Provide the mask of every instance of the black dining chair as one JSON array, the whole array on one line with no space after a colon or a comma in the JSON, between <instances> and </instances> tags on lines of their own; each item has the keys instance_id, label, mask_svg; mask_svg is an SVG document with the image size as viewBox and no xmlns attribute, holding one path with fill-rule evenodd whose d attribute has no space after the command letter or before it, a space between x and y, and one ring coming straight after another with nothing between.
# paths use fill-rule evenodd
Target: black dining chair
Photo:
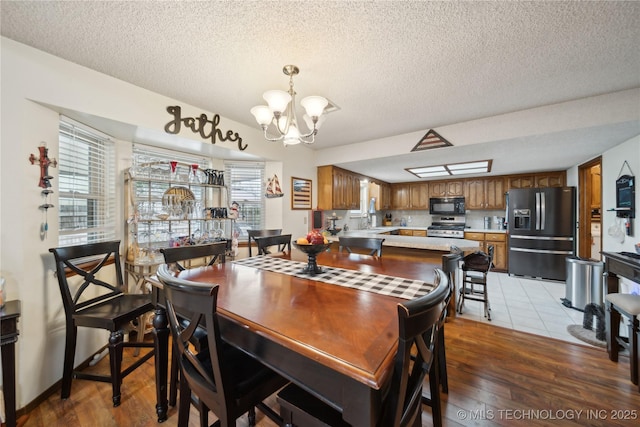
<instances>
[{"instance_id":1,"label":"black dining chair","mask_svg":"<svg viewBox=\"0 0 640 427\"><path fill-rule=\"evenodd\" d=\"M248 247L249 257L253 256L252 255L252 239L255 243L255 237L262 237L280 235L282 234L282 229L263 229L261 230L247 230L248 240Z\"/></svg>"},{"instance_id":2,"label":"black dining chair","mask_svg":"<svg viewBox=\"0 0 640 427\"><path fill-rule=\"evenodd\" d=\"M286 234L284 235L280 235L261 237L256 237L255 240L257 244L258 248L258 255L265 255L271 253L270 247L277 246L277 252L291 252L291 242L292 234Z\"/></svg>"},{"instance_id":3,"label":"black dining chair","mask_svg":"<svg viewBox=\"0 0 640 427\"><path fill-rule=\"evenodd\" d=\"M54 254L56 265L56 273L64 307L66 324L66 333L61 396L63 400L70 396L73 378L85 379L112 383L112 399L114 407L119 406L121 401L121 385L124 378L154 355L154 350L149 351L125 369L122 369L123 349L129 347L155 349L154 343L136 342L124 342L124 333L134 321L140 321L141 316L154 309L150 294L125 294L119 249L120 241L106 242L48 249ZM85 373L74 369L74 362L78 327L84 327L104 329L110 332L108 344L110 363L110 376ZM78 277L80 283L75 283Z\"/></svg>"},{"instance_id":4,"label":"black dining chair","mask_svg":"<svg viewBox=\"0 0 640 427\"><path fill-rule=\"evenodd\" d=\"M192 266L192 262L201 259L200 265L204 265L211 266L217 262L224 263L226 260L226 255L227 245L226 241L222 241L208 244L191 245L169 248L161 248L160 251L163 254L165 263L169 264L174 263L177 269L181 271ZM186 267L179 262L189 261L189 265Z\"/></svg>"},{"instance_id":5,"label":"black dining chair","mask_svg":"<svg viewBox=\"0 0 640 427\"><path fill-rule=\"evenodd\" d=\"M255 426L255 406L280 426L281 420L277 413L263 403L265 399L287 384L288 381L245 353L222 340L218 319L217 306L218 285L199 283L183 280L176 278L167 265L163 264L158 268L157 277L163 285L166 301L166 307L172 338L175 344L181 371L180 392L177 427L188 427L192 392L200 401L202 410L211 410L220 420L214 425L222 427L235 426L236 420L244 414L249 412L249 426ZM189 345L198 328L205 328L207 338L207 347L199 349ZM180 321L184 316L188 319L187 323Z\"/></svg>"},{"instance_id":6,"label":"black dining chair","mask_svg":"<svg viewBox=\"0 0 640 427\"><path fill-rule=\"evenodd\" d=\"M437 363L439 371L439 381L443 392L448 394L448 379L446 359L446 350L444 329L449 310L455 310L455 302L453 301L456 289L456 285L460 272L460 263L463 257L461 253L450 253L442 256L442 270L446 276L449 284L450 292L445 302L445 309L439 323L439 331L440 335L438 343L437 359Z\"/></svg>"},{"instance_id":7,"label":"black dining chair","mask_svg":"<svg viewBox=\"0 0 640 427\"><path fill-rule=\"evenodd\" d=\"M469 254L463 258L462 271L462 281L458 295L457 312L461 314L464 307L465 300L471 300L483 302L484 307L484 315L490 322L491 318L491 308L488 293L488 283L487 281L488 275L493 265L494 249L494 245L489 245L486 254L480 251Z\"/></svg>"},{"instance_id":8,"label":"black dining chair","mask_svg":"<svg viewBox=\"0 0 640 427\"><path fill-rule=\"evenodd\" d=\"M342 252L344 248L347 252L352 253L353 249L357 248L369 250L368 255L377 255L378 257L382 256L382 245L385 240L384 238L353 237L349 236L349 237L340 236L339 239L339 251Z\"/></svg>"},{"instance_id":9,"label":"black dining chair","mask_svg":"<svg viewBox=\"0 0 640 427\"><path fill-rule=\"evenodd\" d=\"M436 363L440 321L451 291L446 274L441 269L436 269L435 288L424 296L398 304L399 339L397 352L394 358L393 369L389 387L384 396L382 418L378 425L389 427L415 427L422 426L421 418L423 398L422 394L423 382L428 374L431 393L428 403L432 408L433 425L438 427L442 425L442 416L439 385L439 375ZM345 427L350 425L343 420L339 411L296 385L290 384L278 393L276 398L281 407L281 415L286 427Z\"/></svg>"},{"instance_id":10,"label":"black dining chair","mask_svg":"<svg viewBox=\"0 0 640 427\"><path fill-rule=\"evenodd\" d=\"M186 269L185 264L189 267L197 265L204 265L209 266L219 263L225 263L227 246L226 242L222 241L221 242L199 245L190 245L178 247L159 249L163 255L165 263L170 265L178 271L182 271ZM179 379L179 364L177 356L177 351L172 351L172 361L170 370L169 393L169 404L175 406L177 399L177 386ZM193 333L191 344L195 346L199 351L206 348L207 342L206 332L203 328L199 328ZM194 399L194 405L200 408L201 427L208 426L208 412L199 407L200 403ZM181 318L186 327L187 319Z\"/></svg>"}]
</instances>

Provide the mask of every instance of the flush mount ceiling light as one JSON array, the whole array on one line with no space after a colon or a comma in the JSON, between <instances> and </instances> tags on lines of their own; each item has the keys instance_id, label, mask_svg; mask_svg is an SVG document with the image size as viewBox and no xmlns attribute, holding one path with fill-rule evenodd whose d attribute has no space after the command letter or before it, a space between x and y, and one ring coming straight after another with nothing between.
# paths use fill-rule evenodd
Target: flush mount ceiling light
<instances>
[{"instance_id":1,"label":"flush mount ceiling light","mask_svg":"<svg viewBox=\"0 0 640 427\"><path fill-rule=\"evenodd\" d=\"M305 108L306 113L303 118L310 132L301 134L297 120L295 102L295 94L293 83L293 77L299 73L299 68L294 65L286 65L283 69L284 74L290 76L288 92L280 90L270 90L264 93L263 97L269 106L256 106L250 110L263 130L265 139L272 141L283 141L284 145L293 145L303 142L307 144L313 143L319 127L324 118L325 107L330 103L326 98L319 96L309 96L301 100L300 104ZM269 136L268 129L272 123L278 134L277 136Z\"/></svg>"},{"instance_id":2,"label":"flush mount ceiling light","mask_svg":"<svg viewBox=\"0 0 640 427\"><path fill-rule=\"evenodd\" d=\"M462 175L466 174L487 173L491 171L492 160L484 160L480 161L440 165L409 168L404 169L420 178L428 178L444 176Z\"/></svg>"}]
</instances>

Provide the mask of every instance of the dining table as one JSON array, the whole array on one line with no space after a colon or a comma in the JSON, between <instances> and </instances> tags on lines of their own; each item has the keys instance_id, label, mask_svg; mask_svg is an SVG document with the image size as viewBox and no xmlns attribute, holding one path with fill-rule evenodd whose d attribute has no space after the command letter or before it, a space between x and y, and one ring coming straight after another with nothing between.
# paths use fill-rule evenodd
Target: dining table
<instances>
[{"instance_id":1,"label":"dining table","mask_svg":"<svg viewBox=\"0 0 640 427\"><path fill-rule=\"evenodd\" d=\"M305 269L308 259L306 254L295 249L287 253L257 256L204 267L195 267L175 274L182 279L219 286L217 304L221 335L224 340L252 356L278 373L341 412L344 420L354 426L377 426L380 420L385 389L390 383L398 337L398 303L426 294L432 290L437 264L341 252L320 252L315 261L322 271L311 275ZM167 419L167 393L168 343L169 332L161 284L156 282L153 291L156 307L153 323L156 346L156 362L157 412L159 423Z\"/></svg>"}]
</instances>

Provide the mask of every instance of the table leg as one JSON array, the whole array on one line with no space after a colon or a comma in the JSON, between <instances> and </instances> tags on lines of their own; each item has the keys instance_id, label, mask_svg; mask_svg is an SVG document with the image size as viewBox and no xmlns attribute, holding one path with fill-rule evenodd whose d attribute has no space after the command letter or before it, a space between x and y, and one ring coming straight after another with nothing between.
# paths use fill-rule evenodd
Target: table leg
<instances>
[{"instance_id":1,"label":"table leg","mask_svg":"<svg viewBox=\"0 0 640 427\"><path fill-rule=\"evenodd\" d=\"M1 346L1 353L4 390L4 401L6 416L6 427L16 427L16 403L15 380L15 342L11 342Z\"/></svg>"},{"instance_id":2,"label":"table leg","mask_svg":"<svg viewBox=\"0 0 640 427\"><path fill-rule=\"evenodd\" d=\"M157 306L155 312L155 316L153 320L153 333L155 337L155 351L156 389L157 399L156 410L159 424L167 419L168 406L167 393L168 365L168 343L169 333L167 316L164 308Z\"/></svg>"}]
</instances>

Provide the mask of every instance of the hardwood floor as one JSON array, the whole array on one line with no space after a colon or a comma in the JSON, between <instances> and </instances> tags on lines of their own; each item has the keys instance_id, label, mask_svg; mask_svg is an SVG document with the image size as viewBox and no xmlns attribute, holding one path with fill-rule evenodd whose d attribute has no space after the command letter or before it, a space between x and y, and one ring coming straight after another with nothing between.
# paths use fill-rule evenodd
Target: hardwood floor
<instances>
[{"instance_id":1,"label":"hardwood floor","mask_svg":"<svg viewBox=\"0 0 640 427\"><path fill-rule=\"evenodd\" d=\"M524 425L599 426L637 426L640 422L640 391L630 382L628 359L622 356L617 364L609 361L605 350L584 345L573 344L459 318L449 320L445 327L449 383L449 395L443 395L444 426L503 426ZM112 408L110 384L88 381L74 380L70 399L62 402L58 391L32 411L19 419L19 425L24 427L127 426L156 426L154 370L153 360L151 360L124 380L122 403L119 408ZM177 422L177 408L170 408L168 420L162 426L175 426ZM258 411L258 427L274 427L274 423ZM430 409L425 407L423 414L423 426L432 426ZM192 408L189 426L197 427L198 413ZM94 369L105 369L108 361L105 357ZM237 424L241 427L248 425L244 416ZM278 409L274 399L270 400L271 407Z\"/></svg>"}]
</instances>

